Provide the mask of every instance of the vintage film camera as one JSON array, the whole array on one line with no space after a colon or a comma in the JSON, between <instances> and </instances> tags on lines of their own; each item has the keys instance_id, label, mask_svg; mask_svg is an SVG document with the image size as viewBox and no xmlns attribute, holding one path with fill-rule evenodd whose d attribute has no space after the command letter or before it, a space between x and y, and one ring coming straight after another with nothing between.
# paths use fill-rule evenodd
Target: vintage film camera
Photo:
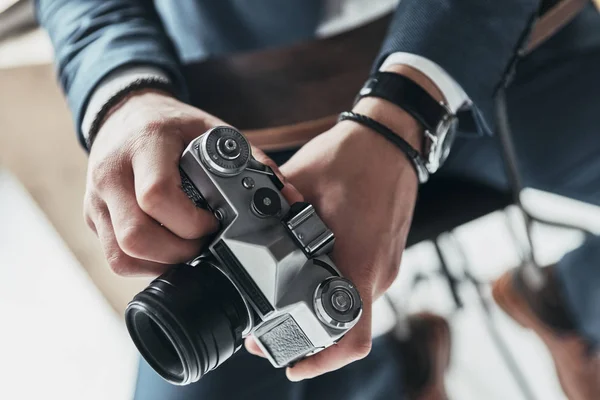
<instances>
[{"instance_id":1,"label":"vintage film camera","mask_svg":"<svg viewBox=\"0 0 600 400\"><path fill-rule=\"evenodd\" d=\"M196 382L206 373L216 368L239 349L245 337L252 334L274 367L284 367L336 343L359 320L362 310L362 301L355 286L341 276L328 254L333 248L334 236L309 203L297 203L290 206L279 192L284 187L271 169L253 158L250 145L244 136L232 127L222 126L212 129L193 141L184 152L180 164L182 187L197 206L209 209L220 220L220 229L200 256L189 263L176 266L155 280L131 301L126 310L126 321L131 337L144 358L167 381L180 385Z\"/></svg>"}]
</instances>

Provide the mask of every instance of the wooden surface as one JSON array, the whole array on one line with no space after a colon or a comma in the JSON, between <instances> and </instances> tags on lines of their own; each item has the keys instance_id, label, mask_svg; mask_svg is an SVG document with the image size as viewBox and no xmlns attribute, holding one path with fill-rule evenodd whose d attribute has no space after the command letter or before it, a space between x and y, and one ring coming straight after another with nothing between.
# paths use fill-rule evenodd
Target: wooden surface
<instances>
[{"instance_id":1,"label":"wooden surface","mask_svg":"<svg viewBox=\"0 0 600 400\"><path fill-rule=\"evenodd\" d=\"M190 88L193 104L218 116L229 123L243 130L261 129L294 124L328 117L350 108L357 93L367 77L381 46L390 18L386 16L354 30L327 39L311 41L286 48L279 48L219 58L185 66L185 72Z\"/></svg>"}]
</instances>

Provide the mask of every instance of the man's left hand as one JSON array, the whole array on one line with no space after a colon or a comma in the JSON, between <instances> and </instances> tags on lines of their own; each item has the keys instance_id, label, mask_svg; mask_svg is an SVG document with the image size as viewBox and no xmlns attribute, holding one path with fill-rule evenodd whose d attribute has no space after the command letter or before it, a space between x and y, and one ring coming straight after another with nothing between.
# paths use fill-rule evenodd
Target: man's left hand
<instances>
[{"instance_id":1,"label":"man's left hand","mask_svg":"<svg viewBox=\"0 0 600 400\"><path fill-rule=\"evenodd\" d=\"M280 170L283 174L316 209L320 216L337 236L332 257L340 271L357 286L363 301L363 313L360 320L339 343L299 362L287 371L288 378L293 381L312 378L337 369L367 356L371 348L371 322L373 301L383 294L396 278L410 225L417 193L418 183L414 169L404 154L384 138L369 129L350 121L344 121L310 141L291 158ZM408 114L396 109L393 130L403 129L403 136L420 137L417 125ZM262 355L253 339L248 339L245 346L252 354ZM364 102L358 112L367 111L370 107L369 102ZM373 100L373 108L377 105L380 100ZM412 140L416 148L420 139L416 143Z\"/></svg>"}]
</instances>

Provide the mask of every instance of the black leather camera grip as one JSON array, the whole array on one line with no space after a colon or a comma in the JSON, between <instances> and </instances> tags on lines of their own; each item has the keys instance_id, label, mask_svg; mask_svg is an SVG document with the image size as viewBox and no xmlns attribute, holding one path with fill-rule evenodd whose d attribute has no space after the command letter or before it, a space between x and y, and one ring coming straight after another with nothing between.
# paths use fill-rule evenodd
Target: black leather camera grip
<instances>
[{"instance_id":1,"label":"black leather camera grip","mask_svg":"<svg viewBox=\"0 0 600 400\"><path fill-rule=\"evenodd\" d=\"M199 208L208 209L208 205L202 195L191 181L184 171L180 168L179 168L181 179L181 183L182 181L181 187L184 192L193 203Z\"/></svg>"}]
</instances>

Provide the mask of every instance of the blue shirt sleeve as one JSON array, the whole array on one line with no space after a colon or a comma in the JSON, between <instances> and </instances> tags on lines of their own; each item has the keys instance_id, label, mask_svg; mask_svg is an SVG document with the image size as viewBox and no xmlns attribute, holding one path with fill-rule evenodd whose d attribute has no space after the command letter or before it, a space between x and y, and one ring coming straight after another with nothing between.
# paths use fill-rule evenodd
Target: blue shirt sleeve
<instances>
[{"instance_id":1,"label":"blue shirt sleeve","mask_svg":"<svg viewBox=\"0 0 600 400\"><path fill-rule=\"evenodd\" d=\"M184 101L187 97L186 87L174 47L164 30L151 0L36 0L36 10L38 19L43 27L48 31L55 50L55 60L61 85L67 97L81 143L85 146L80 129L87 103L95 88L106 75L120 67L128 65L149 65L159 68L168 74L178 94Z\"/></svg>"},{"instance_id":2,"label":"blue shirt sleeve","mask_svg":"<svg viewBox=\"0 0 600 400\"><path fill-rule=\"evenodd\" d=\"M493 129L493 98L496 90L510 69L518 50L527 38L534 18L540 6L540 0L401 0L391 22L390 29L374 66L375 70L389 54L400 51L420 55L434 62L446 71L462 87L473 102L472 115L476 129L480 133L490 134Z\"/></svg>"}]
</instances>

